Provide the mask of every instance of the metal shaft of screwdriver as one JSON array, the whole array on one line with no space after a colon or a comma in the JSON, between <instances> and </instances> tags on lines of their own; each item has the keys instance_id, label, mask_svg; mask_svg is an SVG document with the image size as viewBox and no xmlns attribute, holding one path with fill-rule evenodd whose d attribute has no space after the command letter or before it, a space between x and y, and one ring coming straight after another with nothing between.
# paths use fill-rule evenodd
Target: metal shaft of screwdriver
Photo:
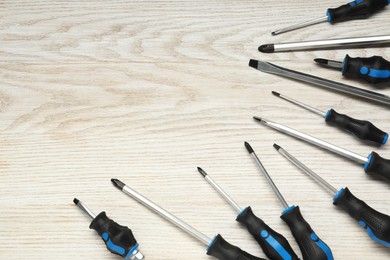
<instances>
[{"instance_id":1,"label":"metal shaft of screwdriver","mask_svg":"<svg viewBox=\"0 0 390 260\"><path fill-rule=\"evenodd\" d=\"M325 117L326 116L326 112L320 110L316 108L310 106L301 102L291 98L281 94L278 96L283 99L301 107L312 112L321 116L321 117Z\"/></svg>"},{"instance_id":2,"label":"metal shaft of screwdriver","mask_svg":"<svg viewBox=\"0 0 390 260\"><path fill-rule=\"evenodd\" d=\"M359 88L318 77L296 71L277 66L271 63L260 61L258 61L258 69L265 72L269 73L283 76L301 81L306 82L327 88L339 91L357 96L368 99L385 104L390 105L390 97L383 94Z\"/></svg>"},{"instance_id":3,"label":"metal shaft of screwdriver","mask_svg":"<svg viewBox=\"0 0 390 260\"><path fill-rule=\"evenodd\" d=\"M289 207L289 206L284 198L273 181L257 156L255 152L251 152L250 155L255 161L258 167L263 174L266 179L270 185L272 189L282 205L284 209L290 208Z\"/></svg>"},{"instance_id":4,"label":"metal shaft of screwdriver","mask_svg":"<svg viewBox=\"0 0 390 260\"><path fill-rule=\"evenodd\" d=\"M335 188L318 175L305 165L293 156L287 152L287 151L280 147L277 151L281 154L293 164L299 168L301 170L311 177L321 185L327 189L331 194L333 197L338 192L336 188Z\"/></svg>"},{"instance_id":5,"label":"metal shaft of screwdriver","mask_svg":"<svg viewBox=\"0 0 390 260\"><path fill-rule=\"evenodd\" d=\"M78 201L77 206L90 216L93 219L97 218L96 217L96 215L85 205L80 201Z\"/></svg>"},{"instance_id":6,"label":"metal shaft of screwdriver","mask_svg":"<svg viewBox=\"0 0 390 260\"><path fill-rule=\"evenodd\" d=\"M295 137L328 150L348 158L361 164L366 164L368 160L366 157L357 154L337 146L326 142L312 136L303 133L296 130L280 124L261 118L255 117L255 119L268 126L279 131Z\"/></svg>"},{"instance_id":7,"label":"metal shaft of screwdriver","mask_svg":"<svg viewBox=\"0 0 390 260\"><path fill-rule=\"evenodd\" d=\"M175 216L154 203L132 189L126 185L125 185L122 190L125 193L142 204L150 209L165 219L174 224L206 245L208 245L211 243L212 239L208 237L180 219Z\"/></svg>"},{"instance_id":8,"label":"metal shaft of screwdriver","mask_svg":"<svg viewBox=\"0 0 390 260\"><path fill-rule=\"evenodd\" d=\"M348 48L353 47L364 46L365 48L376 45L382 45L390 43L390 35L384 36L359 37L353 38L346 38L323 40L310 41L296 42L286 43L274 44L274 52L291 51L309 50L316 49L330 48L343 47L343 48L348 47Z\"/></svg>"},{"instance_id":9,"label":"metal shaft of screwdriver","mask_svg":"<svg viewBox=\"0 0 390 260\"><path fill-rule=\"evenodd\" d=\"M279 30L272 32L272 35L276 35L287 32L302 28L310 26L316 24L326 22L328 21L328 17L327 16L323 16L325 17L318 18L308 21L300 23L295 25L289 26Z\"/></svg>"},{"instance_id":10,"label":"metal shaft of screwdriver","mask_svg":"<svg viewBox=\"0 0 390 260\"><path fill-rule=\"evenodd\" d=\"M220 195L238 212L241 212L242 210L242 208L226 193L212 178L208 175L207 175L204 177L209 184L216 190L217 190Z\"/></svg>"}]
</instances>

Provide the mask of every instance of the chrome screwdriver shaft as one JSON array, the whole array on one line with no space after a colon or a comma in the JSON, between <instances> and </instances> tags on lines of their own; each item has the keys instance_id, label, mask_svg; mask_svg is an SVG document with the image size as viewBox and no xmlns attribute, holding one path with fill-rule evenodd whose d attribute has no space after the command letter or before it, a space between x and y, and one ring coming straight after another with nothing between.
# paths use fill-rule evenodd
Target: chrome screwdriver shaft
<instances>
[{"instance_id":1,"label":"chrome screwdriver shaft","mask_svg":"<svg viewBox=\"0 0 390 260\"><path fill-rule=\"evenodd\" d=\"M286 27L282 29L277 30L273 32L272 31L272 35L276 35L287 32L302 28L306 27L320 23L326 22L328 21L328 17L326 16L318 18L312 20L300 23L296 25Z\"/></svg>"}]
</instances>

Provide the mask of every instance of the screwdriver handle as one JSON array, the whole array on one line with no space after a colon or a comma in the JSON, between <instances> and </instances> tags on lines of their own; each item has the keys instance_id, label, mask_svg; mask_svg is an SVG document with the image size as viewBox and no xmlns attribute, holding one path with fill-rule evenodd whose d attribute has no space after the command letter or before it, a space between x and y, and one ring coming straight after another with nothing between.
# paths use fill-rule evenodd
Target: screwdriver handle
<instances>
[{"instance_id":1,"label":"screwdriver handle","mask_svg":"<svg viewBox=\"0 0 390 260\"><path fill-rule=\"evenodd\" d=\"M295 239L298 244L302 254L304 260L332 260L334 259L331 251L327 244L324 243L314 232L310 226L305 220L302 215L300 211L299 206L292 206L283 212L281 216L282 220L286 222L290 229Z\"/></svg>"},{"instance_id":2,"label":"screwdriver handle","mask_svg":"<svg viewBox=\"0 0 390 260\"><path fill-rule=\"evenodd\" d=\"M363 19L367 18L381 9L385 8L389 4L389 0L357 0L341 6L337 8L332 8L328 9L327 14L329 23L336 23L350 20L359 19Z\"/></svg>"},{"instance_id":3,"label":"screwdriver handle","mask_svg":"<svg viewBox=\"0 0 390 260\"><path fill-rule=\"evenodd\" d=\"M370 83L375 84L386 82L390 81L390 62L383 58L379 56L374 56L367 58L353 58L346 54L343 65L342 72L344 76L349 77L358 77Z\"/></svg>"},{"instance_id":4,"label":"screwdriver handle","mask_svg":"<svg viewBox=\"0 0 390 260\"><path fill-rule=\"evenodd\" d=\"M136 240L132 232L128 227L120 225L112 220L113 219L108 218L105 212L101 212L90 224L90 229L94 229L102 238L105 243L107 248L110 252L121 256L127 259L131 256L134 251L138 249L138 245Z\"/></svg>"},{"instance_id":5,"label":"screwdriver handle","mask_svg":"<svg viewBox=\"0 0 390 260\"><path fill-rule=\"evenodd\" d=\"M267 260L265 259L256 257L227 242L219 233L212 241L209 246L207 250L207 254L215 257L221 260Z\"/></svg>"},{"instance_id":6,"label":"screwdriver handle","mask_svg":"<svg viewBox=\"0 0 390 260\"><path fill-rule=\"evenodd\" d=\"M366 173L376 175L378 175L384 178L388 181L390 181L390 160L382 158L380 155L375 152L372 152L368 157L367 163L364 165L364 169Z\"/></svg>"},{"instance_id":7,"label":"screwdriver handle","mask_svg":"<svg viewBox=\"0 0 390 260\"><path fill-rule=\"evenodd\" d=\"M374 241L379 243L387 247L390 247L390 217L375 210L369 206L363 201L357 198L352 194L348 188L340 190L334 198L334 205L340 206L343 209L353 218L358 221L361 226L366 230L369 235Z\"/></svg>"},{"instance_id":8,"label":"screwdriver handle","mask_svg":"<svg viewBox=\"0 0 390 260\"><path fill-rule=\"evenodd\" d=\"M299 259L284 236L278 233L271 228L262 220L255 216L251 208L252 207L247 207L239 214L236 220L246 226L249 232L255 239L261 247L265 254L272 260L282 260L293 259L297 260Z\"/></svg>"},{"instance_id":9,"label":"screwdriver handle","mask_svg":"<svg viewBox=\"0 0 390 260\"><path fill-rule=\"evenodd\" d=\"M334 125L341 129L351 133L360 139L369 141L377 143L382 145L386 143L388 138L388 134L379 129L370 122L356 119L350 117L346 115L337 113L334 109L330 109L327 113L325 117L325 121Z\"/></svg>"}]
</instances>

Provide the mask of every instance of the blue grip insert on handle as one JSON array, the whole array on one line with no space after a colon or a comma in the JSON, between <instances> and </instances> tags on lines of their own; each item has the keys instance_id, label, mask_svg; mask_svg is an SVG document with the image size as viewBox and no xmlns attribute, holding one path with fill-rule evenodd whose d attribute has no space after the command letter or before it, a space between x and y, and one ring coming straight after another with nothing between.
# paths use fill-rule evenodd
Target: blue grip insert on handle
<instances>
[{"instance_id":1,"label":"blue grip insert on handle","mask_svg":"<svg viewBox=\"0 0 390 260\"><path fill-rule=\"evenodd\" d=\"M271 235L265 230L263 230L262 232L261 230L260 236L265 239L268 244L277 251L280 256L285 260L292 260L292 257L286 249Z\"/></svg>"},{"instance_id":2,"label":"blue grip insert on handle","mask_svg":"<svg viewBox=\"0 0 390 260\"><path fill-rule=\"evenodd\" d=\"M385 79L390 78L390 71L388 70L382 70L370 69L366 67L362 67L360 70L360 73L363 75L368 75L370 77L374 78Z\"/></svg>"}]
</instances>

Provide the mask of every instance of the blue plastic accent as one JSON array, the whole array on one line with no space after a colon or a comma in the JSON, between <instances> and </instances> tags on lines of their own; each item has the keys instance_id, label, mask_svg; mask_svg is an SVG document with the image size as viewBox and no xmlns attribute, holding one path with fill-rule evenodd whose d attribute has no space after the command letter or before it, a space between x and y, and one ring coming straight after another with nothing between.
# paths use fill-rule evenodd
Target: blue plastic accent
<instances>
[{"instance_id":1,"label":"blue plastic accent","mask_svg":"<svg viewBox=\"0 0 390 260\"><path fill-rule=\"evenodd\" d=\"M264 238L269 245L281 256L283 260L291 260L292 258L292 257L284 247L271 235L265 230L262 230L260 234L262 238Z\"/></svg>"},{"instance_id":2,"label":"blue plastic accent","mask_svg":"<svg viewBox=\"0 0 390 260\"><path fill-rule=\"evenodd\" d=\"M327 257L328 260L332 260L334 259L331 251L329 247L321 240L318 237L315 233L312 233L310 236L313 241L315 241L316 245L320 247L325 253Z\"/></svg>"},{"instance_id":3,"label":"blue plastic accent","mask_svg":"<svg viewBox=\"0 0 390 260\"><path fill-rule=\"evenodd\" d=\"M389 137L389 134L386 134L382 142L382 145L386 144L387 141ZM390 1L390 0L389 0L389 1Z\"/></svg>"},{"instance_id":4,"label":"blue plastic accent","mask_svg":"<svg viewBox=\"0 0 390 260\"><path fill-rule=\"evenodd\" d=\"M139 245L137 244L131 248L128 253L125 257L126 260L128 260L132 255L134 251L138 249Z\"/></svg>"},{"instance_id":5,"label":"blue plastic accent","mask_svg":"<svg viewBox=\"0 0 390 260\"><path fill-rule=\"evenodd\" d=\"M283 211L282 214L283 215L294 209L294 208L297 206L293 205Z\"/></svg>"},{"instance_id":6,"label":"blue plastic accent","mask_svg":"<svg viewBox=\"0 0 390 260\"><path fill-rule=\"evenodd\" d=\"M342 187L334 197L333 200L335 201L344 193L345 189L343 188Z\"/></svg>"},{"instance_id":7,"label":"blue plastic accent","mask_svg":"<svg viewBox=\"0 0 390 260\"><path fill-rule=\"evenodd\" d=\"M207 248L207 252L209 249L215 241L217 236L214 236L214 237L210 243Z\"/></svg>"},{"instance_id":8,"label":"blue plastic accent","mask_svg":"<svg viewBox=\"0 0 390 260\"><path fill-rule=\"evenodd\" d=\"M329 109L326 114L324 118L325 118L326 121L329 116L331 111L331 110Z\"/></svg>"},{"instance_id":9,"label":"blue plastic accent","mask_svg":"<svg viewBox=\"0 0 390 260\"><path fill-rule=\"evenodd\" d=\"M239 216L250 207L246 207L246 208L240 211L238 215Z\"/></svg>"},{"instance_id":10,"label":"blue plastic accent","mask_svg":"<svg viewBox=\"0 0 390 260\"><path fill-rule=\"evenodd\" d=\"M347 55L344 59L342 67L342 74L344 74L346 69L346 65Z\"/></svg>"},{"instance_id":11,"label":"blue plastic accent","mask_svg":"<svg viewBox=\"0 0 390 260\"><path fill-rule=\"evenodd\" d=\"M332 15L331 14L330 10L328 10L326 14L328 18L328 22L330 22L331 23L333 19Z\"/></svg>"},{"instance_id":12,"label":"blue plastic accent","mask_svg":"<svg viewBox=\"0 0 390 260\"><path fill-rule=\"evenodd\" d=\"M370 70L366 67L362 67L360 70L360 73L363 75L367 75L368 74Z\"/></svg>"},{"instance_id":13,"label":"blue plastic accent","mask_svg":"<svg viewBox=\"0 0 390 260\"><path fill-rule=\"evenodd\" d=\"M383 245L387 247L390 247L390 243L382 240L375 236L375 235L372 231L366 224L364 221L359 221L359 223L365 230L366 228L366 230L369 235L374 241Z\"/></svg>"},{"instance_id":14,"label":"blue plastic accent","mask_svg":"<svg viewBox=\"0 0 390 260\"><path fill-rule=\"evenodd\" d=\"M357 5L365 1L363 0L355 0L357 1L350 2L349 5L352 6L352 7Z\"/></svg>"},{"instance_id":15,"label":"blue plastic accent","mask_svg":"<svg viewBox=\"0 0 390 260\"><path fill-rule=\"evenodd\" d=\"M369 76L373 78L377 78L384 79L390 78L390 71L388 70L382 70L370 69L368 75Z\"/></svg>"},{"instance_id":16,"label":"blue plastic accent","mask_svg":"<svg viewBox=\"0 0 390 260\"><path fill-rule=\"evenodd\" d=\"M368 157L368 159L364 166L364 170L368 170L367 169L371 162L372 158L372 154L371 153Z\"/></svg>"},{"instance_id":17,"label":"blue plastic accent","mask_svg":"<svg viewBox=\"0 0 390 260\"><path fill-rule=\"evenodd\" d=\"M388 0L388 5L390 5L390 0Z\"/></svg>"},{"instance_id":18,"label":"blue plastic accent","mask_svg":"<svg viewBox=\"0 0 390 260\"><path fill-rule=\"evenodd\" d=\"M106 241L108 249L121 255L123 255L126 251L125 249L121 247L114 244L109 237L108 232L107 234L106 232L102 234L102 238Z\"/></svg>"}]
</instances>

